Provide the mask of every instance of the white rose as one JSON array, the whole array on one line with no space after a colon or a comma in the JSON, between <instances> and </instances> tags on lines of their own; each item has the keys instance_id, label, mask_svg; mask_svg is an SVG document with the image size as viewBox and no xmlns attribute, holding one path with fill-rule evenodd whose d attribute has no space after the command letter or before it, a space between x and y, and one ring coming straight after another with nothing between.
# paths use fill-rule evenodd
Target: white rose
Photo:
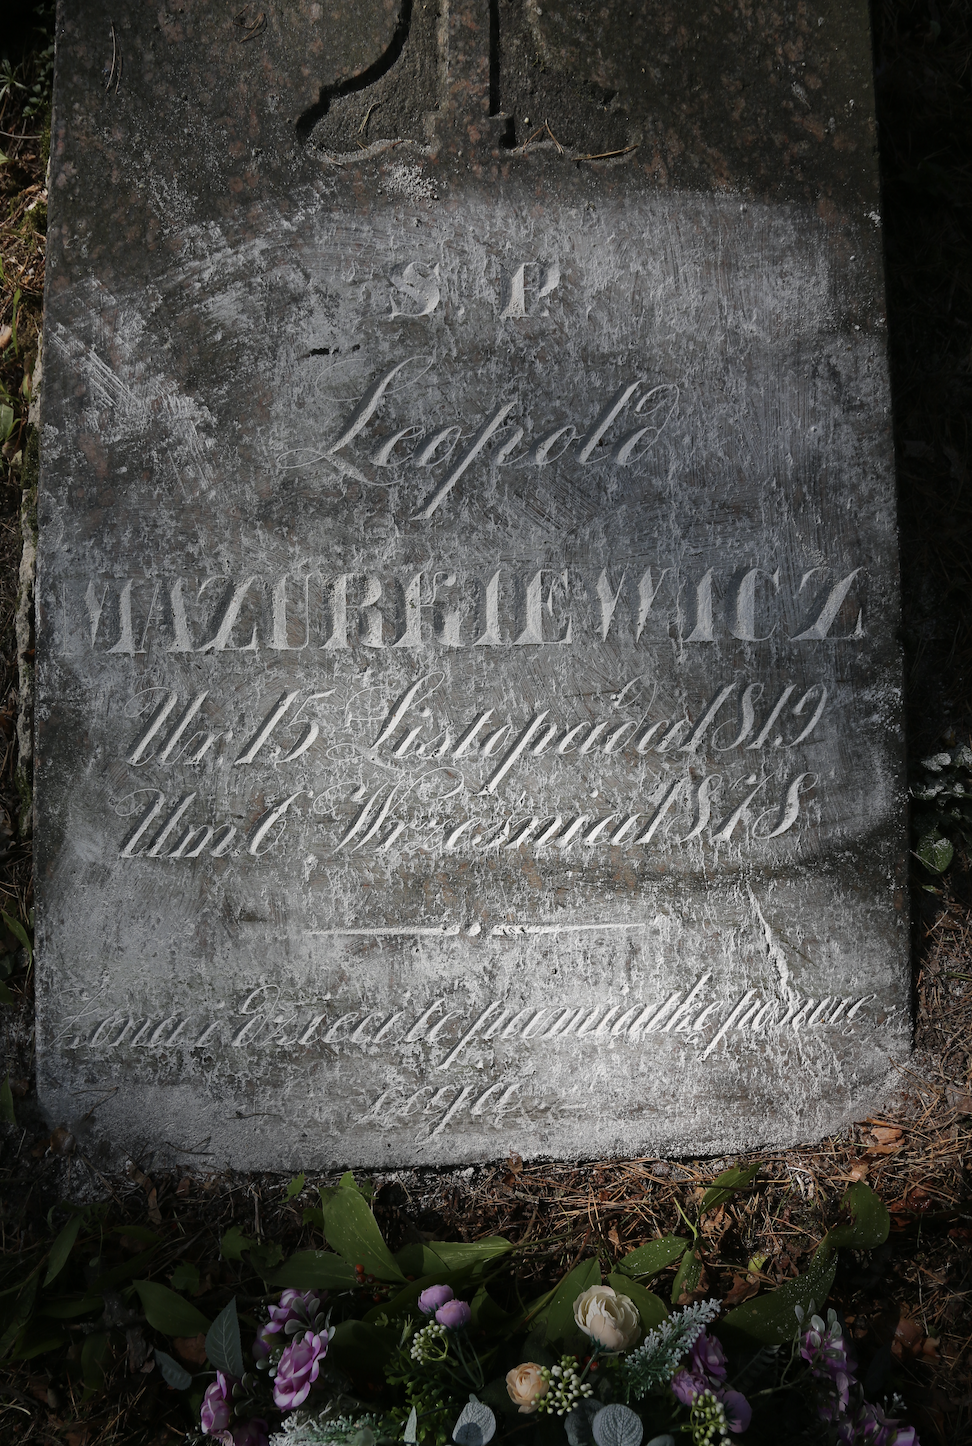
<instances>
[{"instance_id":1,"label":"white rose","mask_svg":"<svg viewBox=\"0 0 972 1446\"><path fill-rule=\"evenodd\" d=\"M629 1297L617 1293L613 1288L606 1286L593 1286L579 1295L573 1306L574 1318L581 1331L610 1352L622 1351L633 1345L641 1333L640 1318L636 1307Z\"/></svg>"},{"instance_id":2,"label":"white rose","mask_svg":"<svg viewBox=\"0 0 972 1446\"><path fill-rule=\"evenodd\" d=\"M537 1402L549 1391L549 1383L542 1375L540 1366L532 1362L521 1364L507 1373L506 1378L507 1390L512 1401L517 1405L520 1414L529 1414L537 1411Z\"/></svg>"}]
</instances>

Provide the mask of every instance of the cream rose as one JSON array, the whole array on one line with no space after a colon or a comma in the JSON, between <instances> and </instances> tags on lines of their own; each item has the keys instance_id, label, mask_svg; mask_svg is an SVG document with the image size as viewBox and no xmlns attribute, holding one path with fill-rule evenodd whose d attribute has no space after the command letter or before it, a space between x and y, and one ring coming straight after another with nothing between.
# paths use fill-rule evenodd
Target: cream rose
<instances>
[{"instance_id":1,"label":"cream rose","mask_svg":"<svg viewBox=\"0 0 972 1446\"><path fill-rule=\"evenodd\" d=\"M594 1286L583 1292L574 1302L573 1313L576 1322L581 1331L610 1352L622 1351L633 1345L641 1333L640 1318L636 1307L629 1297L619 1294L610 1286Z\"/></svg>"},{"instance_id":2,"label":"cream rose","mask_svg":"<svg viewBox=\"0 0 972 1446\"><path fill-rule=\"evenodd\" d=\"M517 1405L520 1414L529 1414L537 1410L537 1401L548 1393L549 1383L541 1373L541 1367L533 1362L526 1362L509 1371L506 1376L507 1391L512 1401Z\"/></svg>"}]
</instances>

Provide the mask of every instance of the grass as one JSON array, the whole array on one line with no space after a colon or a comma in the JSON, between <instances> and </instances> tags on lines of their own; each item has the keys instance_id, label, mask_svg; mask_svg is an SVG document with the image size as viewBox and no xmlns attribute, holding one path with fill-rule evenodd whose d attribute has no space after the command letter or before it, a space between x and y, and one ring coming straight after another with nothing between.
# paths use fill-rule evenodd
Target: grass
<instances>
[{"instance_id":1,"label":"grass","mask_svg":"<svg viewBox=\"0 0 972 1446\"><path fill-rule=\"evenodd\" d=\"M961 847L944 877L914 870L916 1055L899 1069L900 1094L888 1113L805 1149L761 1153L759 1184L705 1221L705 1289L732 1301L797 1274L835 1214L847 1182L864 1178L890 1206L893 1230L884 1248L842 1263L831 1300L845 1312L865 1367L892 1370L924 1442L972 1443L972 1199L968 1168L972 1135L972 865ZM972 704L972 9L955 0L874 0L873 15L886 247L892 382L899 472L909 744L915 758L971 739ZM156 1173L145 1159L124 1177L103 1178L64 1131L42 1127L32 1101L31 977L27 952L6 925L0 932L0 968L15 1003L0 1010L9 1092L0 1091L0 1132L0 1289L46 1252L69 1216L62 1201L90 1202L79 1242L120 1274L144 1246L139 1230L158 1235L157 1279L167 1280L180 1261L198 1271L201 1301L259 1294L260 1284L244 1262L222 1259L219 1240L234 1223L253 1239L293 1249L321 1244L320 1232L303 1218L317 1180L288 1196L286 1180L256 1174ZM22 527L30 528L37 440L27 423L43 299L49 63L45 12L38 34L28 14L0 72L0 433L0 908L31 929L30 839L21 827L29 792L29 760L16 753L18 716L24 737L33 644L16 633ZM539 1278L596 1249L612 1257L679 1224L678 1206L690 1203L724 1162L646 1159L535 1166L513 1159L471 1171L405 1171L379 1180L375 1211L393 1246L417 1235L472 1238L496 1232L536 1243L529 1268ZM152 1331L136 1311L105 1325L106 1354L92 1367L83 1331L67 1331L71 1343L4 1368L0 1381L0 1437L6 1441L98 1446L176 1441L188 1426L151 1363Z\"/></svg>"}]
</instances>

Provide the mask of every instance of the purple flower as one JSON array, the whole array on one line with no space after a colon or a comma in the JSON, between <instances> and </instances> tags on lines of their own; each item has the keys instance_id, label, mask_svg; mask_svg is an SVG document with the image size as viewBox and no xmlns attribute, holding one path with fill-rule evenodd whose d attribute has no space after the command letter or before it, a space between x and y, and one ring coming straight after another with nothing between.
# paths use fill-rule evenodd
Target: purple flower
<instances>
[{"instance_id":1,"label":"purple flower","mask_svg":"<svg viewBox=\"0 0 972 1446\"><path fill-rule=\"evenodd\" d=\"M454 1292L450 1286L442 1284L430 1286L421 1293L417 1302L419 1310L426 1315L432 1315L442 1306L454 1299Z\"/></svg>"},{"instance_id":2,"label":"purple flower","mask_svg":"<svg viewBox=\"0 0 972 1446\"><path fill-rule=\"evenodd\" d=\"M435 1311L435 1320L449 1329L458 1329L467 1326L471 1319L471 1308L466 1302L454 1299L449 1299Z\"/></svg>"},{"instance_id":3,"label":"purple flower","mask_svg":"<svg viewBox=\"0 0 972 1446\"><path fill-rule=\"evenodd\" d=\"M234 1430L232 1436L233 1446L268 1446L269 1440L269 1427L267 1421L261 1418L252 1418L237 1426Z\"/></svg>"},{"instance_id":4,"label":"purple flower","mask_svg":"<svg viewBox=\"0 0 972 1446\"><path fill-rule=\"evenodd\" d=\"M724 1380L727 1372L726 1356L720 1342L703 1331L694 1344L691 1351L689 1368L692 1374L701 1372L711 1380Z\"/></svg>"},{"instance_id":5,"label":"purple flower","mask_svg":"<svg viewBox=\"0 0 972 1446\"><path fill-rule=\"evenodd\" d=\"M300 1339L285 1347L278 1364L273 1390L275 1404L282 1410L290 1410L304 1403L319 1375L321 1361L327 1353L329 1334L326 1330L318 1334L309 1331Z\"/></svg>"},{"instance_id":6,"label":"purple flower","mask_svg":"<svg viewBox=\"0 0 972 1446\"><path fill-rule=\"evenodd\" d=\"M740 1433L746 1430L751 1422L752 1410L745 1396L735 1390L727 1390L722 1392L717 1392L724 1408L728 1427L734 1433Z\"/></svg>"},{"instance_id":7,"label":"purple flower","mask_svg":"<svg viewBox=\"0 0 972 1446\"><path fill-rule=\"evenodd\" d=\"M233 1387L238 1382L232 1377L217 1371L217 1378L206 1390L201 1407L200 1418L201 1429L206 1434L216 1437L221 1437L227 1433L232 1414L231 1400Z\"/></svg>"},{"instance_id":8,"label":"purple flower","mask_svg":"<svg viewBox=\"0 0 972 1446\"><path fill-rule=\"evenodd\" d=\"M710 1384L703 1371L681 1368L670 1380L671 1387L679 1401L686 1406L691 1406L697 1396L710 1388Z\"/></svg>"},{"instance_id":9,"label":"purple flower","mask_svg":"<svg viewBox=\"0 0 972 1446\"><path fill-rule=\"evenodd\" d=\"M854 1415L846 1423L849 1430L846 1440L854 1446L919 1446L917 1435L913 1427L902 1426L898 1420L887 1417L878 1405L864 1401ZM837 1434L843 1442L843 1425Z\"/></svg>"},{"instance_id":10,"label":"purple flower","mask_svg":"<svg viewBox=\"0 0 972 1446\"><path fill-rule=\"evenodd\" d=\"M305 1292L287 1288L282 1292L278 1305L269 1307L269 1322L261 1328L257 1339L283 1331L289 1322L307 1323L308 1317L314 1318L322 1302L321 1292L312 1290Z\"/></svg>"},{"instance_id":11,"label":"purple flower","mask_svg":"<svg viewBox=\"0 0 972 1446\"><path fill-rule=\"evenodd\" d=\"M258 1363L268 1359L273 1347L276 1343L273 1339L272 1329L268 1324L259 1328L251 1349L254 1361Z\"/></svg>"}]
</instances>

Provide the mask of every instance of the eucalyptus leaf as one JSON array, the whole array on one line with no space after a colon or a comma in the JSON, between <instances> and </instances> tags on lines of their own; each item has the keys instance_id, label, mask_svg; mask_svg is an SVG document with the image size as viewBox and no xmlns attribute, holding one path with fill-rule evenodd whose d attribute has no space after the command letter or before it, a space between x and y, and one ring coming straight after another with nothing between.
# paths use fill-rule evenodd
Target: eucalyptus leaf
<instances>
[{"instance_id":1,"label":"eucalyptus leaf","mask_svg":"<svg viewBox=\"0 0 972 1446\"><path fill-rule=\"evenodd\" d=\"M413 1405L406 1422L404 1433L404 1440L405 1446L414 1446L417 1441L417 1409Z\"/></svg>"},{"instance_id":2,"label":"eucalyptus leaf","mask_svg":"<svg viewBox=\"0 0 972 1446\"><path fill-rule=\"evenodd\" d=\"M83 1218L80 1214L75 1214L62 1229L53 1243L48 1259L48 1268L42 1284L46 1287L54 1280L67 1263L81 1227Z\"/></svg>"},{"instance_id":3,"label":"eucalyptus leaf","mask_svg":"<svg viewBox=\"0 0 972 1446\"><path fill-rule=\"evenodd\" d=\"M617 1270L623 1274L634 1276L650 1276L666 1268L680 1258L690 1243L687 1238L673 1235L664 1235L637 1248L626 1255L617 1263Z\"/></svg>"},{"instance_id":4,"label":"eucalyptus leaf","mask_svg":"<svg viewBox=\"0 0 972 1446\"><path fill-rule=\"evenodd\" d=\"M670 1433L665 1433L652 1438L645 1446L676 1446L675 1439Z\"/></svg>"},{"instance_id":5,"label":"eucalyptus leaf","mask_svg":"<svg viewBox=\"0 0 972 1446\"><path fill-rule=\"evenodd\" d=\"M208 1331L211 1323L197 1308L174 1291L158 1283L145 1280L135 1280L133 1284L141 1302L148 1323L163 1334L170 1336L194 1336Z\"/></svg>"},{"instance_id":6,"label":"eucalyptus leaf","mask_svg":"<svg viewBox=\"0 0 972 1446\"><path fill-rule=\"evenodd\" d=\"M240 1378L245 1374L246 1368L244 1363L235 1296L216 1318L206 1334L206 1350L208 1359L216 1369L230 1375Z\"/></svg>"},{"instance_id":7,"label":"eucalyptus leaf","mask_svg":"<svg viewBox=\"0 0 972 1446\"><path fill-rule=\"evenodd\" d=\"M604 1408L602 1403L589 1398L584 1398L565 1416L564 1423L569 1446L596 1446L592 1428L594 1417Z\"/></svg>"},{"instance_id":8,"label":"eucalyptus leaf","mask_svg":"<svg viewBox=\"0 0 972 1446\"><path fill-rule=\"evenodd\" d=\"M619 1403L612 1403L603 1407L593 1419L592 1430L596 1446L640 1446L643 1435L643 1425L638 1415L628 1407Z\"/></svg>"},{"instance_id":9,"label":"eucalyptus leaf","mask_svg":"<svg viewBox=\"0 0 972 1446\"><path fill-rule=\"evenodd\" d=\"M496 1418L492 1410L474 1396L470 1396L469 1400L457 1419L452 1432L452 1439L459 1446L485 1446L496 1433Z\"/></svg>"},{"instance_id":10,"label":"eucalyptus leaf","mask_svg":"<svg viewBox=\"0 0 972 1446\"><path fill-rule=\"evenodd\" d=\"M187 1390L192 1385L192 1375L179 1362L162 1350L156 1348L154 1354L161 1375L166 1384L178 1391Z\"/></svg>"},{"instance_id":11,"label":"eucalyptus leaf","mask_svg":"<svg viewBox=\"0 0 972 1446\"><path fill-rule=\"evenodd\" d=\"M325 1233L328 1244L351 1266L361 1265L366 1273L384 1281L403 1281L405 1277L388 1248L383 1238L369 1206L358 1189L342 1185L327 1193L322 1199Z\"/></svg>"}]
</instances>

